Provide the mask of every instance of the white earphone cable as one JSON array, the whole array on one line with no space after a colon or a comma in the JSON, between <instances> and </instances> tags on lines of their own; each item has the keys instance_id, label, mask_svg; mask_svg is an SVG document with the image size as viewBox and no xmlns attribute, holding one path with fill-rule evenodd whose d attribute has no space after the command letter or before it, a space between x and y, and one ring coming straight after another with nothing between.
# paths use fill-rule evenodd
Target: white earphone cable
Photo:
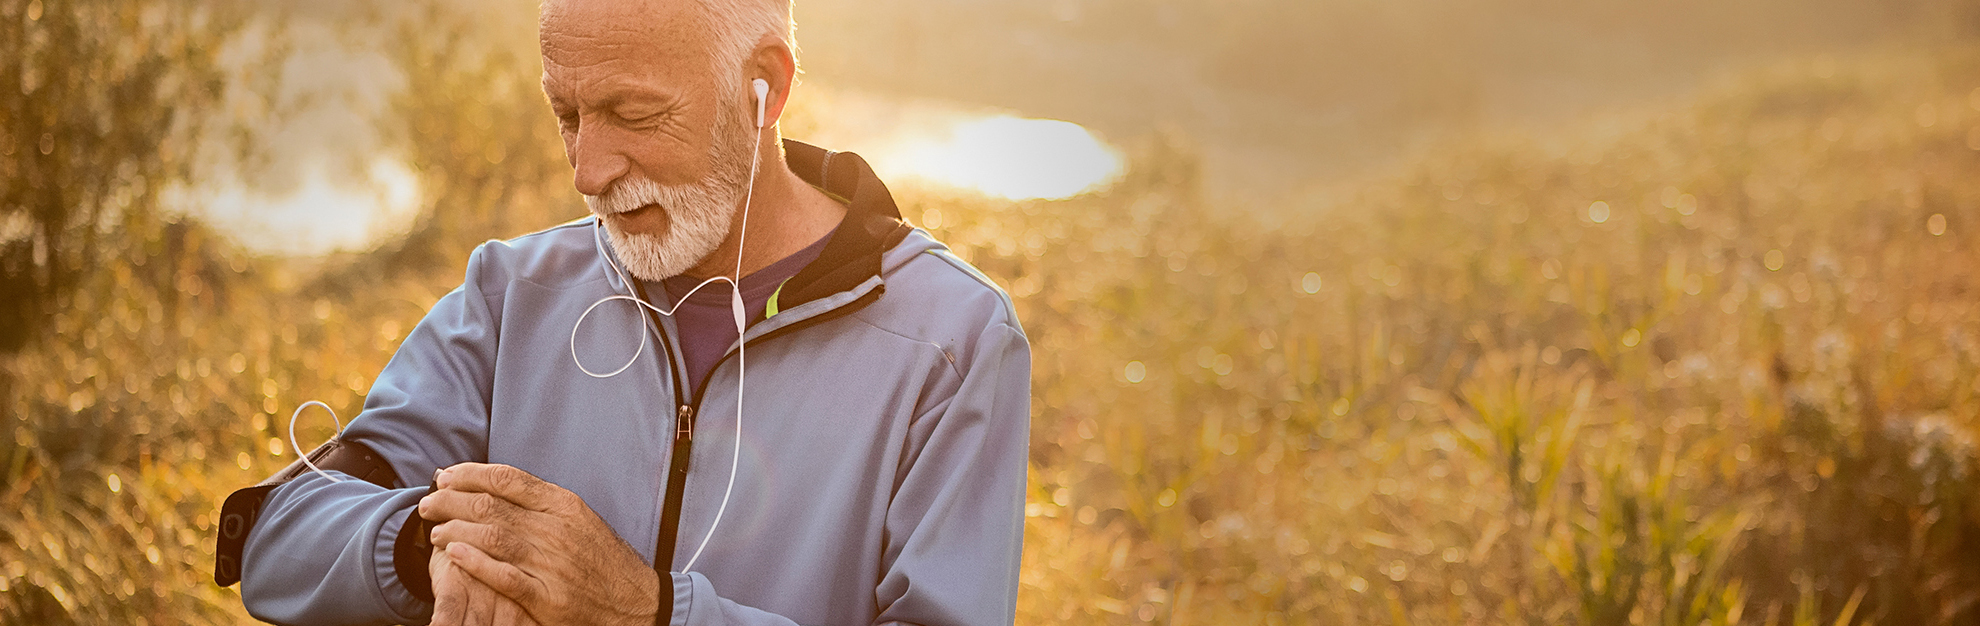
<instances>
[{"instance_id":1,"label":"white earphone cable","mask_svg":"<svg viewBox=\"0 0 1980 626\"><path fill-rule=\"evenodd\" d=\"M336 432L332 435L333 439L342 434L343 426L334 409L319 401L311 400L302 404L293 412L288 427L288 436L292 449L299 458L310 470L332 482L343 482L341 478L331 475L318 467L299 447L295 433L295 425L298 417L304 410L313 405L321 407L329 412L336 426Z\"/></svg>"}]
</instances>

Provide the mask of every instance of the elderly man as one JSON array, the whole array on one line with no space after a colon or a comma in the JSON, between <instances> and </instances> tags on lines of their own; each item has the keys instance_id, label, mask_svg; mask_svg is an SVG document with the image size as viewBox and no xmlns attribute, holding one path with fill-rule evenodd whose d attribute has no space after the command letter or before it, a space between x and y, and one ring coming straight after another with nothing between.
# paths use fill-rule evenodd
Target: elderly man
<instances>
[{"instance_id":1,"label":"elderly man","mask_svg":"<svg viewBox=\"0 0 1980 626\"><path fill-rule=\"evenodd\" d=\"M308 456L322 471L296 466L228 499L215 576L225 585L238 576L248 611L267 621L298 624L458 623L473 624L1009 624L1014 616L1028 442L1029 348L1007 295L928 235L904 223L885 187L859 157L781 140L777 127L797 71L788 6L783 0L550 0L540 16L543 83L592 218L477 249L462 286L438 301L376 380L361 416L336 440Z\"/></svg>"}]
</instances>

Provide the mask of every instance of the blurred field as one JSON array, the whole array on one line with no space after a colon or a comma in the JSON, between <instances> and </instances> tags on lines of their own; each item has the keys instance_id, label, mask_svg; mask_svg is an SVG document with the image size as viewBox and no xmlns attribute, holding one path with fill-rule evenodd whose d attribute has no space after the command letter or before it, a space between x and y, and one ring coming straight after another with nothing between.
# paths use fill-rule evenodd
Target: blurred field
<instances>
[{"instance_id":1,"label":"blurred field","mask_svg":"<svg viewBox=\"0 0 1980 626\"><path fill-rule=\"evenodd\" d=\"M1020 623L1305 624L1980 624L1980 432L1980 51L1962 43L1891 51L1800 57L1728 79L1691 97L1597 117L1539 134L1474 134L1430 147L1385 173L1307 185L1288 203L1248 206L1204 193L1202 150L1186 130L1140 136L1126 178L1106 192L1060 201L1005 202L933 188L895 187L907 215L956 247L1014 294L1036 355L1029 526L1019 609ZM68 273L15 328L25 342L0 362L0 622L161 624L246 622L236 595L209 582L218 499L291 461L283 434L289 410L313 398L355 415L371 378L430 304L458 283L470 247L581 215L535 83L533 50L481 43L472 32L532 26L460 19L435 9L383 53L407 72L406 92L391 102L392 135L420 178L426 208L406 232L367 251L300 260L253 256L212 226L170 210L151 194L174 172L141 170L150 144L41 148L17 115L0 141L7 206L42 207L30 192L82 171L128 171L123 190L65 196L67 206L116 207L58 227L0 212L0 255L12 290L56 263ZM305 446L330 434L320 414L299 430ZM105 63L96 80L110 79L146 65ZM5 0L0 21L19 20L27 5ZM194 19L186 32L237 27Z\"/></svg>"}]
</instances>

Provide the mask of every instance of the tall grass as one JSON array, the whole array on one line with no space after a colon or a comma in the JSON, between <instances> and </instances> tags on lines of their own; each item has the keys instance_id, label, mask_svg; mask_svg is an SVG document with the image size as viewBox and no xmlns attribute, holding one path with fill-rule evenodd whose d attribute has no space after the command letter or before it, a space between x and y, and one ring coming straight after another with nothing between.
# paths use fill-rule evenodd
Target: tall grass
<instances>
[{"instance_id":1,"label":"tall grass","mask_svg":"<svg viewBox=\"0 0 1980 626\"><path fill-rule=\"evenodd\" d=\"M1488 138L1438 151L1389 179L1316 191L1310 204L1286 208L1208 206L1193 194L1188 160L1160 149L1144 153L1133 178L1107 196L1009 207L922 198L915 206L1018 295L1039 362L1025 621L1212 623L1965 623L1976 619L1972 442L1979 375L1972 232L1980 212L1980 66L1970 52L1794 66L1746 77L1685 106L1589 123L1553 143Z\"/></svg>"}]
</instances>

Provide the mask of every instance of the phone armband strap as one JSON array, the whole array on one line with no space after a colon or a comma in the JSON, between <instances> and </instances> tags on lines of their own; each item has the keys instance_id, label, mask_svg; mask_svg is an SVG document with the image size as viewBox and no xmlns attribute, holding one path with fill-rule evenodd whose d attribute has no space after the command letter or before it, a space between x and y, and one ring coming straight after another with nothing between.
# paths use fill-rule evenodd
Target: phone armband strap
<instances>
[{"instance_id":1,"label":"phone armband strap","mask_svg":"<svg viewBox=\"0 0 1980 626\"><path fill-rule=\"evenodd\" d=\"M240 581L242 558L247 538L258 518L265 500L274 489L310 471L306 464L299 459L256 485L238 490L227 497L221 509L216 543L215 582L223 588ZM399 481L393 468L382 456L360 443L333 438L307 455L309 460L325 471L335 470L387 489L393 489Z\"/></svg>"}]
</instances>

